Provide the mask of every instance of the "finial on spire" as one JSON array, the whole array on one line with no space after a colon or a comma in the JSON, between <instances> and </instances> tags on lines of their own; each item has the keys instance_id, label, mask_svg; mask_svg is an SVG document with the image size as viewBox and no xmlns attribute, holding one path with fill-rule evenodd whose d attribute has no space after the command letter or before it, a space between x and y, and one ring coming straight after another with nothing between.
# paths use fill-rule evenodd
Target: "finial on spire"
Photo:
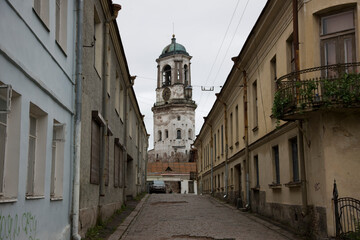
<instances>
[{"instance_id":1,"label":"finial on spire","mask_svg":"<svg viewBox=\"0 0 360 240\"><path fill-rule=\"evenodd\" d=\"M175 38L175 34L173 34L172 37Z\"/></svg>"}]
</instances>

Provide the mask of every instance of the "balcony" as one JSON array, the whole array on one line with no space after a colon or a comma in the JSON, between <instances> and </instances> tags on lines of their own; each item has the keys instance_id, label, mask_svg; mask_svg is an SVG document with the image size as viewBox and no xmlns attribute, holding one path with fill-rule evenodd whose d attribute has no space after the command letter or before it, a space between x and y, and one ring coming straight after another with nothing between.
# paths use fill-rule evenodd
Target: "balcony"
<instances>
[{"instance_id":1,"label":"balcony","mask_svg":"<svg viewBox=\"0 0 360 240\"><path fill-rule=\"evenodd\" d=\"M297 72L293 72L282 77L277 80L277 90L275 94L272 112L273 116L279 120L293 120L306 118L309 113L320 110L338 110L340 111L345 109L360 108L360 62L354 63L329 65L302 70Z\"/></svg>"}]
</instances>

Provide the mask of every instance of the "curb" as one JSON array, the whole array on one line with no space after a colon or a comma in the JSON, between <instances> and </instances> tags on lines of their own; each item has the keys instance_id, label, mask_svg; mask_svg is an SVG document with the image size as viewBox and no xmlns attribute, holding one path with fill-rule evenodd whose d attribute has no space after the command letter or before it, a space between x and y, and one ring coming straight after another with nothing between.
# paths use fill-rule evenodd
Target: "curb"
<instances>
[{"instance_id":1,"label":"curb","mask_svg":"<svg viewBox=\"0 0 360 240\"><path fill-rule=\"evenodd\" d=\"M148 198L149 194L146 194L137 205L135 209L132 211L130 215L126 217L126 218L117 228L114 232L108 239L109 240L119 240L124 234L129 227L130 225L142 209L143 205L146 201Z\"/></svg>"}]
</instances>

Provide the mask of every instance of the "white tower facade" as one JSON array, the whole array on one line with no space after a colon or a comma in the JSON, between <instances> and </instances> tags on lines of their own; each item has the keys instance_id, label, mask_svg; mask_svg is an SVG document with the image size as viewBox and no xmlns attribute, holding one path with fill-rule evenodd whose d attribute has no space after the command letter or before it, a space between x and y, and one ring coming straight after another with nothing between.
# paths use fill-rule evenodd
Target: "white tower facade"
<instances>
[{"instance_id":1,"label":"white tower facade","mask_svg":"<svg viewBox=\"0 0 360 240\"><path fill-rule=\"evenodd\" d=\"M154 151L152 152L153 158L149 161L178 162L187 162L189 159L190 149L195 137L195 113L196 105L192 98L191 75L191 57L186 51L185 47L177 43L174 34L171 43L166 46L157 60L158 66L156 96L156 102L152 108L154 120Z\"/></svg>"}]
</instances>

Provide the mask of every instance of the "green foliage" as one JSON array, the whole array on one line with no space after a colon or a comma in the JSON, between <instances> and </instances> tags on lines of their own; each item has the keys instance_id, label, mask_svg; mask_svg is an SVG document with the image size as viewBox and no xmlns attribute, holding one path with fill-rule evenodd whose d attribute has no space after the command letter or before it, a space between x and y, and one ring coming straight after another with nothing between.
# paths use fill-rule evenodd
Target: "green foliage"
<instances>
[{"instance_id":1,"label":"green foliage","mask_svg":"<svg viewBox=\"0 0 360 240\"><path fill-rule=\"evenodd\" d=\"M283 94L283 92L279 91L275 93L274 101L272 109L272 114L275 118L279 120L284 114L284 110L291 105L289 104L291 103L293 98L291 94Z\"/></svg>"}]
</instances>

